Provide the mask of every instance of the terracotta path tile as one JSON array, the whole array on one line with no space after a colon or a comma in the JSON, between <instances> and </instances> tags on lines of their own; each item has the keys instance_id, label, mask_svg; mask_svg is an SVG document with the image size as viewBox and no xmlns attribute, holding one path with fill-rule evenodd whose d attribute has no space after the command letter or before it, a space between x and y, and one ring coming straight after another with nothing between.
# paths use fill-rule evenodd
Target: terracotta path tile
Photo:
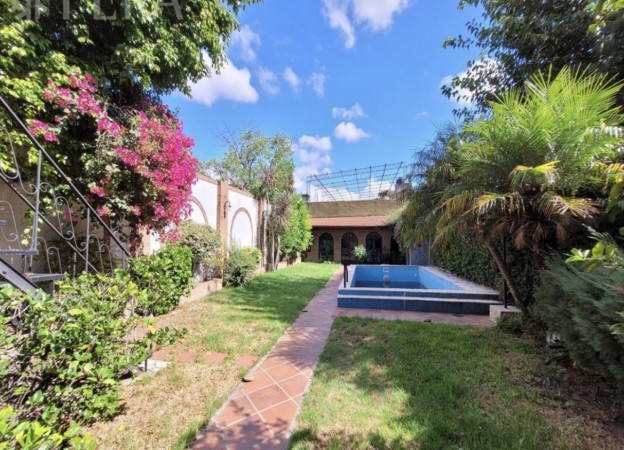
<instances>
[{"instance_id":1,"label":"terracotta path tile","mask_svg":"<svg viewBox=\"0 0 624 450\"><path fill-rule=\"evenodd\" d=\"M291 400L285 402L261 412L261 415L275 435L288 430L295 419L298 408L298 404Z\"/></svg>"},{"instance_id":2,"label":"terracotta path tile","mask_svg":"<svg viewBox=\"0 0 624 450\"><path fill-rule=\"evenodd\" d=\"M257 442L267 440L273 437L271 431L262 418L257 414L228 427L223 428L222 431L228 450L248 450L254 446Z\"/></svg>"},{"instance_id":3,"label":"terracotta path tile","mask_svg":"<svg viewBox=\"0 0 624 450\"><path fill-rule=\"evenodd\" d=\"M227 426L241 420L243 418L253 416L257 411L253 405L247 398L243 396L229 401L221 412L216 421L217 426Z\"/></svg>"},{"instance_id":4,"label":"terracotta path tile","mask_svg":"<svg viewBox=\"0 0 624 450\"><path fill-rule=\"evenodd\" d=\"M265 371L277 382L289 378L296 376L300 373L299 369L295 365L288 363L268 369Z\"/></svg>"},{"instance_id":5,"label":"terracotta path tile","mask_svg":"<svg viewBox=\"0 0 624 450\"><path fill-rule=\"evenodd\" d=\"M307 389L307 386L309 381L308 377L302 374L296 376L280 382L279 385L289 396L294 398L305 393Z\"/></svg>"},{"instance_id":6,"label":"terracotta path tile","mask_svg":"<svg viewBox=\"0 0 624 450\"><path fill-rule=\"evenodd\" d=\"M194 448L198 450L226 450L226 444L219 427L215 424L211 424L198 438L198 439L194 445Z\"/></svg>"},{"instance_id":7,"label":"terracotta path tile","mask_svg":"<svg viewBox=\"0 0 624 450\"><path fill-rule=\"evenodd\" d=\"M283 401L288 400L288 396L276 383L249 394L247 396L258 410L263 410Z\"/></svg>"},{"instance_id":8,"label":"terracotta path tile","mask_svg":"<svg viewBox=\"0 0 624 450\"><path fill-rule=\"evenodd\" d=\"M220 353L216 352L218 353L211 353L205 356L204 358L204 362L208 364L218 364L222 362L227 356L227 354L225 353Z\"/></svg>"},{"instance_id":9,"label":"terracotta path tile","mask_svg":"<svg viewBox=\"0 0 624 450\"><path fill-rule=\"evenodd\" d=\"M151 356L152 360L153 359L161 360L166 358L170 354L170 350L165 348L164 348L153 352Z\"/></svg>"},{"instance_id":10,"label":"terracotta path tile","mask_svg":"<svg viewBox=\"0 0 624 450\"><path fill-rule=\"evenodd\" d=\"M197 352L193 351L187 351L176 355L175 359L178 363L179 362L191 363L196 361L198 354Z\"/></svg>"},{"instance_id":11,"label":"terracotta path tile","mask_svg":"<svg viewBox=\"0 0 624 450\"><path fill-rule=\"evenodd\" d=\"M289 439L301 404L309 387L312 373L329 335L334 317L363 317L392 320L426 321L486 326L490 324L488 316L468 316L456 317L449 314L337 308L336 303L337 292L341 284L342 268L311 301L306 309L280 339L273 348L252 370L254 381L239 384L230 398L216 414L204 432L198 436L192 448L196 450L219 449L234 450L238 449L281 450L288 448ZM249 355L243 355L234 362L239 365L251 367L256 359Z\"/></svg>"},{"instance_id":12,"label":"terracotta path tile","mask_svg":"<svg viewBox=\"0 0 624 450\"><path fill-rule=\"evenodd\" d=\"M246 382L242 384L242 391L246 393L250 393L270 385L274 384L275 382L267 373L261 370L257 370L254 374L254 379L250 382Z\"/></svg>"}]
</instances>

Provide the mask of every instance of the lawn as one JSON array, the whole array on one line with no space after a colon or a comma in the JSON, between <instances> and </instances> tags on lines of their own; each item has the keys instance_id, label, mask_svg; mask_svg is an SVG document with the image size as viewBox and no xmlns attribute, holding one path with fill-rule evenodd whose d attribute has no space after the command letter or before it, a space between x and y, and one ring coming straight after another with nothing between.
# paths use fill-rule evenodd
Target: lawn
<instances>
[{"instance_id":1,"label":"lawn","mask_svg":"<svg viewBox=\"0 0 624 450\"><path fill-rule=\"evenodd\" d=\"M235 364L236 357L250 354L256 361L266 354L311 298L328 282L338 265L305 263L258 276L245 287L227 288L202 300L183 305L172 313L159 319L158 326L186 327L190 332L182 340L169 347L171 366L151 378L146 378L122 389L126 409L112 421L96 423L88 430L98 439L99 447L109 449L134 449L185 448L195 435L227 398L247 370ZM176 362L174 356L187 351L198 352L197 361L189 363ZM227 353L226 359L217 364L206 364L202 357L213 352Z\"/></svg>"},{"instance_id":2,"label":"lawn","mask_svg":"<svg viewBox=\"0 0 624 450\"><path fill-rule=\"evenodd\" d=\"M592 396L595 403L602 398L594 381L578 380L572 375L575 371L555 365L545 365L545 350L533 342L504 334L498 330L427 323L393 322L354 318L337 318L313 379L311 390L305 400L291 444L292 449L365 449L376 448L399 449L519 449L607 449L624 448L624 440L603 424L615 414L608 400L603 404L588 404L583 400Z\"/></svg>"}]
</instances>

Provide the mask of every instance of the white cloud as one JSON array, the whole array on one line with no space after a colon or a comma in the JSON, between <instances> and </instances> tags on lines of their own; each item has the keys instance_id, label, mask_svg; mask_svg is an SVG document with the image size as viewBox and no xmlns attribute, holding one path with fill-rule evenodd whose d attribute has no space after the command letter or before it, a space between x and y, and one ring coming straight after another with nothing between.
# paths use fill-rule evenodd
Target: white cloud
<instances>
[{"instance_id":1,"label":"white cloud","mask_svg":"<svg viewBox=\"0 0 624 450\"><path fill-rule=\"evenodd\" d=\"M290 85L291 89L295 92L299 92L300 87L301 83L301 80L291 67L286 67L283 72L283 77L286 82Z\"/></svg>"},{"instance_id":2,"label":"white cloud","mask_svg":"<svg viewBox=\"0 0 624 450\"><path fill-rule=\"evenodd\" d=\"M254 46L259 46L261 42L260 36L256 33L248 26L244 25L236 32L231 35L231 46L238 56L246 63L252 63L256 61L257 57Z\"/></svg>"},{"instance_id":3,"label":"white cloud","mask_svg":"<svg viewBox=\"0 0 624 450\"><path fill-rule=\"evenodd\" d=\"M344 140L348 143L352 143L357 142L363 139L370 137L370 134L362 129L357 127L353 122L340 122L336 127L334 131L334 136L338 139Z\"/></svg>"},{"instance_id":4,"label":"white cloud","mask_svg":"<svg viewBox=\"0 0 624 450\"><path fill-rule=\"evenodd\" d=\"M400 13L407 8L410 0L353 0L354 17L358 23L362 23L372 30L376 31L388 29L392 25L394 16Z\"/></svg>"},{"instance_id":5,"label":"white cloud","mask_svg":"<svg viewBox=\"0 0 624 450\"><path fill-rule=\"evenodd\" d=\"M319 136L303 135L298 139L296 147L296 154L301 164L295 169L295 185L297 189L304 190L306 186L306 181L308 176L326 172L329 168L332 162L331 157L332 144L330 136Z\"/></svg>"},{"instance_id":6,"label":"white cloud","mask_svg":"<svg viewBox=\"0 0 624 450\"><path fill-rule=\"evenodd\" d=\"M280 84L278 76L274 72L267 68L261 67L258 71L258 78L260 85L264 91L268 93L273 95L279 93L280 89Z\"/></svg>"},{"instance_id":7,"label":"white cloud","mask_svg":"<svg viewBox=\"0 0 624 450\"><path fill-rule=\"evenodd\" d=\"M330 137L328 136L321 137L317 135L316 136L304 135L298 139L298 143L300 147L312 149L316 151L323 152L328 152L332 149L332 145Z\"/></svg>"},{"instance_id":8,"label":"white cloud","mask_svg":"<svg viewBox=\"0 0 624 450\"><path fill-rule=\"evenodd\" d=\"M359 195L359 199L375 199L379 198L379 193L383 191L391 191L393 186L390 182L379 180L373 177L368 180L366 187L365 187L360 191Z\"/></svg>"},{"instance_id":9,"label":"white cloud","mask_svg":"<svg viewBox=\"0 0 624 450\"><path fill-rule=\"evenodd\" d=\"M326 75L322 72L315 72L310 75L308 80L308 84L310 84L315 93L320 97L324 97L325 89Z\"/></svg>"},{"instance_id":10,"label":"white cloud","mask_svg":"<svg viewBox=\"0 0 624 450\"><path fill-rule=\"evenodd\" d=\"M470 106L472 103L473 97L472 93L469 89L463 88L454 88L451 100L455 101L459 106L463 107ZM441 88L446 85L450 87L452 82L456 75L447 75L441 81L439 87ZM466 76L467 72L464 71L458 74L457 73L457 77L461 78Z\"/></svg>"},{"instance_id":11,"label":"white cloud","mask_svg":"<svg viewBox=\"0 0 624 450\"><path fill-rule=\"evenodd\" d=\"M355 103L351 108L337 107L332 107L332 117L337 118L343 120L351 120L363 117L365 116L364 110L359 103Z\"/></svg>"},{"instance_id":12,"label":"white cloud","mask_svg":"<svg viewBox=\"0 0 624 450\"><path fill-rule=\"evenodd\" d=\"M418 119L424 118L428 118L430 114L429 113L428 111L421 111L417 113L415 117Z\"/></svg>"},{"instance_id":13,"label":"white cloud","mask_svg":"<svg viewBox=\"0 0 624 450\"><path fill-rule=\"evenodd\" d=\"M323 0L323 13L328 21L331 28L340 30L343 36L344 44L347 49L352 48L355 44L355 29L348 15L348 11L350 0Z\"/></svg>"},{"instance_id":14,"label":"white cloud","mask_svg":"<svg viewBox=\"0 0 624 450\"><path fill-rule=\"evenodd\" d=\"M191 83L191 98L195 101L210 106L218 100L227 100L244 103L254 103L258 101L259 97L258 93L255 88L251 85L251 76L250 71L246 68L237 68L231 61L227 61L221 69L220 73L216 73L209 77L204 78L195 83Z\"/></svg>"},{"instance_id":15,"label":"white cloud","mask_svg":"<svg viewBox=\"0 0 624 450\"><path fill-rule=\"evenodd\" d=\"M455 102L462 107L468 107L472 105L474 101L474 97L473 92L466 88L454 88L451 100ZM502 72L499 68L499 62L490 58L483 58L476 61L472 66L473 70L479 72L494 73L498 72L502 74ZM439 87L450 86L455 77L462 79L468 76L468 70L459 73L456 75L447 75L440 82ZM488 83L484 83L479 88L483 91L494 90L494 87Z\"/></svg>"},{"instance_id":16,"label":"white cloud","mask_svg":"<svg viewBox=\"0 0 624 450\"><path fill-rule=\"evenodd\" d=\"M399 14L408 7L410 0L323 0L323 13L331 28L337 29L341 31L345 47L348 49L354 47L356 39L354 23L362 25L366 28L375 31L385 30L391 27L395 16Z\"/></svg>"}]
</instances>

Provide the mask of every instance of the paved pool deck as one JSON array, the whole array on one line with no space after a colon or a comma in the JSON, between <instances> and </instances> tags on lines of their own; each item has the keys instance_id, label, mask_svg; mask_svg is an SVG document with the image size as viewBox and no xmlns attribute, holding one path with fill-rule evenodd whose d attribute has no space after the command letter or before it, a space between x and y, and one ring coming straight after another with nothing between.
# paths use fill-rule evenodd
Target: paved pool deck
<instances>
[{"instance_id":1,"label":"paved pool deck","mask_svg":"<svg viewBox=\"0 0 624 450\"><path fill-rule=\"evenodd\" d=\"M217 449L222 450L281 450L286 449L301 405L310 385L316 364L327 340L335 317L360 317L387 320L428 321L435 323L448 323L487 327L492 325L488 316L460 315L432 313L337 308L336 303L337 293L342 281L342 268L309 303L298 318L263 359L249 372L254 375L251 382L241 382L207 426L197 437L191 448L195 450Z\"/></svg>"}]
</instances>

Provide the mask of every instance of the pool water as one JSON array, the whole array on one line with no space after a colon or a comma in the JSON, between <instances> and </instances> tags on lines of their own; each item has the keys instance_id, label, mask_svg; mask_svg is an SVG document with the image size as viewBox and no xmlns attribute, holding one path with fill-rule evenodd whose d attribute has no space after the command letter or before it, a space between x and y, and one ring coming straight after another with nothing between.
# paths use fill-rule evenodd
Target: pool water
<instances>
[{"instance_id":1,"label":"pool water","mask_svg":"<svg viewBox=\"0 0 624 450\"><path fill-rule=\"evenodd\" d=\"M498 291L472 284L433 267L424 266L358 265L349 269L349 278L338 291L337 302L338 307L430 312L441 312L457 314L489 314L489 305L498 305Z\"/></svg>"}]
</instances>

